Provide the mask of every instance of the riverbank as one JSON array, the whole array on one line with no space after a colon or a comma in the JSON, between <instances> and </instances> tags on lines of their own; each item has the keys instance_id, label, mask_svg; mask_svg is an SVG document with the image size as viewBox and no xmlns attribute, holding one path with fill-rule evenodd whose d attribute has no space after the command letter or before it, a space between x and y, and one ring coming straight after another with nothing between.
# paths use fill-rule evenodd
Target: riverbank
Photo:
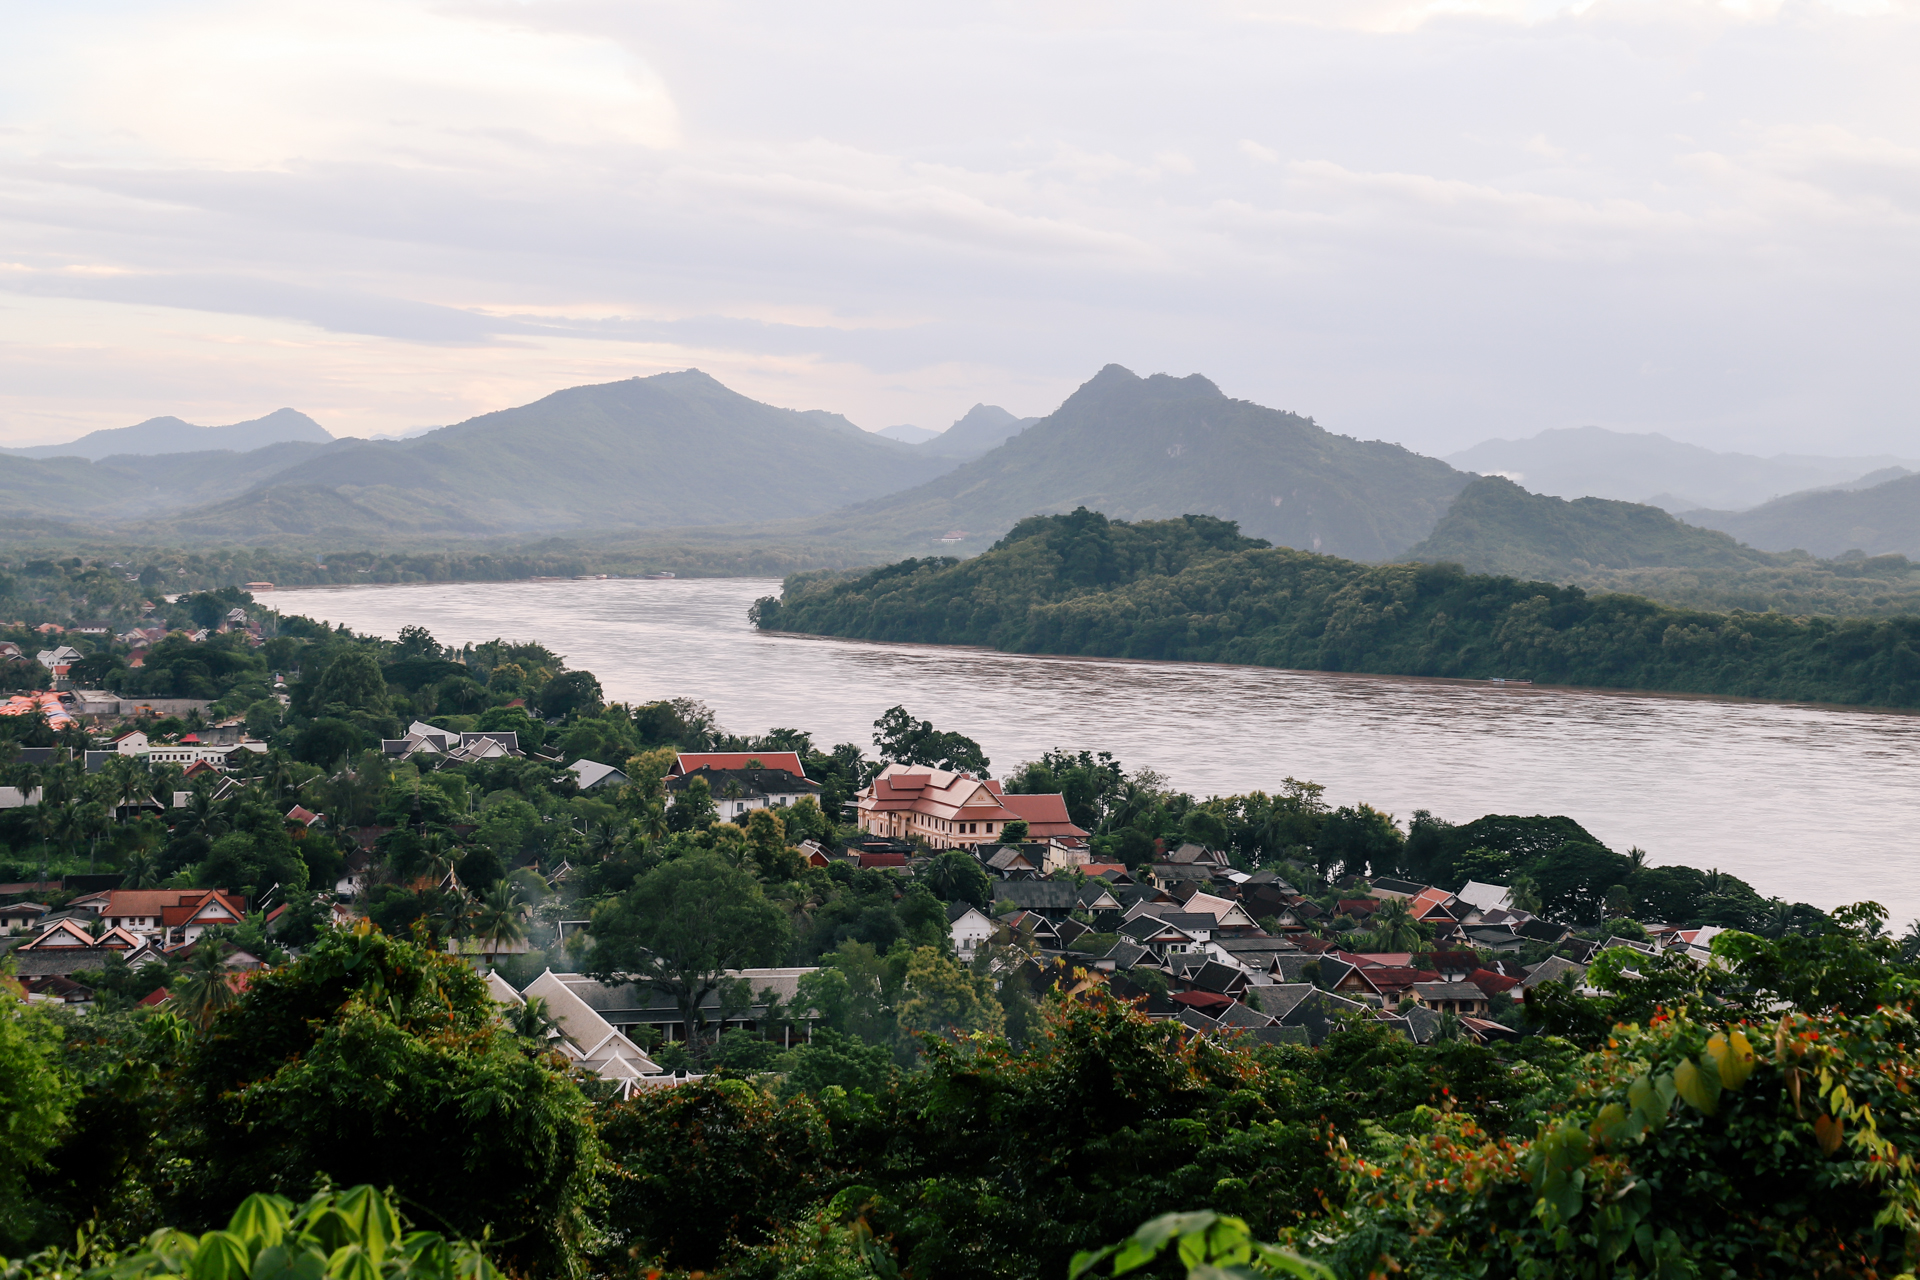
<instances>
[{"instance_id":1,"label":"riverbank","mask_svg":"<svg viewBox=\"0 0 1920 1280\"><path fill-rule=\"evenodd\" d=\"M1701 696L1492 685L1462 681L1124 659L1027 656L941 646L899 645L755 632L745 611L777 582L739 579L424 585L401 591L276 592L274 606L391 637L405 624L425 625L442 643L480 643L498 636L541 640L599 677L609 698L638 702L686 695L708 703L729 731L759 733L776 726L806 726L828 743L868 741L873 720L896 703L980 741L997 777L1053 748L1112 750L1129 770L1148 767L1195 795L1276 791L1287 776L1322 782L1334 804L1370 802L1405 820L1422 807L1459 822L1490 813L1570 813L1613 848L1643 847L1655 862L1728 869L1766 893L1830 908L1864 896L1884 901L1899 922L1920 913L1920 870L1906 854L1920 812L1920 716ZM1808 884L1809 862L1823 866L1819 884Z\"/></svg>"}]
</instances>

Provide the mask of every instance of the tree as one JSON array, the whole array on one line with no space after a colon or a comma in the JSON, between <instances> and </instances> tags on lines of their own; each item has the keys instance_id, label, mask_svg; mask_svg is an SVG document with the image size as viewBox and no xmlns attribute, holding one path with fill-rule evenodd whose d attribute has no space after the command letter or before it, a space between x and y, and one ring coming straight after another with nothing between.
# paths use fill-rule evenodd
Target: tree
<instances>
[{"instance_id":1,"label":"tree","mask_svg":"<svg viewBox=\"0 0 1920 1280\"><path fill-rule=\"evenodd\" d=\"M384 677L377 657L371 648L356 644L344 648L325 668L314 690L311 701L315 714L347 719L360 723L390 720L391 703Z\"/></svg>"},{"instance_id":2,"label":"tree","mask_svg":"<svg viewBox=\"0 0 1920 1280\"><path fill-rule=\"evenodd\" d=\"M336 768L360 750L367 741L368 735L346 719L323 716L312 721L297 734L290 749L294 759L326 769Z\"/></svg>"},{"instance_id":3,"label":"tree","mask_svg":"<svg viewBox=\"0 0 1920 1280\"><path fill-rule=\"evenodd\" d=\"M917 721L901 706L894 706L876 720L873 740L883 759L911 766L925 766L986 776L990 764L977 742L958 733L937 731L929 721Z\"/></svg>"},{"instance_id":4,"label":"tree","mask_svg":"<svg viewBox=\"0 0 1920 1280\"><path fill-rule=\"evenodd\" d=\"M389 937L364 923L351 932L329 933L294 964L256 973L239 1001L220 1015L192 1050L183 1100L182 1199L204 1219L222 1215L250 1188L306 1193L321 1176L338 1186L365 1183L387 1187L429 1221L473 1239L491 1233L509 1269L544 1274L566 1272L585 1224L581 1212L598 1155L587 1103L557 1058L535 1051L503 1022L483 980L466 963L426 946Z\"/></svg>"},{"instance_id":5,"label":"tree","mask_svg":"<svg viewBox=\"0 0 1920 1280\"><path fill-rule=\"evenodd\" d=\"M980 1034L1001 1035L1005 1030L1004 1012L987 977L969 972L931 947L916 948L907 964L903 994L897 1015L903 1031L929 1036Z\"/></svg>"},{"instance_id":6,"label":"tree","mask_svg":"<svg viewBox=\"0 0 1920 1280\"><path fill-rule=\"evenodd\" d=\"M495 881L478 901L470 926L472 935L496 952L511 944L521 942L527 936L522 921L522 902L519 888L503 878Z\"/></svg>"},{"instance_id":7,"label":"tree","mask_svg":"<svg viewBox=\"0 0 1920 1280\"><path fill-rule=\"evenodd\" d=\"M1400 898L1389 898L1383 900L1375 911L1371 921L1376 946L1381 950L1389 952L1412 951L1418 948L1423 940L1421 930L1406 901Z\"/></svg>"},{"instance_id":8,"label":"tree","mask_svg":"<svg viewBox=\"0 0 1920 1280\"><path fill-rule=\"evenodd\" d=\"M824 1114L804 1095L781 1100L747 1080L709 1078L668 1089L648 1090L607 1110L600 1131L620 1176L608 1180L608 1218L621 1258L658 1259L675 1270L715 1270L744 1249L770 1240L781 1225L802 1216L819 1196L831 1173L832 1140Z\"/></svg>"},{"instance_id":9,"label":"tree","mask_svg":"<svg viewBox=\"0 0 1920 1280\"><path fill-rule=\"evenodd\" d=\"M396 658L403 659L419 657L434 658L440 655L440 646L425 627L413 623L400 629L395 647Z\"/></svg>"},{"instance_id":10,"label":"tree","mask_svg":"<svg viewBox=\"0 0 1920 1280\"><path fill-rule=\"evenodd\" d=\"M1024 819L1014 819L1003 824L1000 834L1002 844L1018 844L1027 840L1030 830L1029 825Z\"/></svg>"},{"instance_id":11,"label":"tree","mask_svg":"<svg viewBox=\"0 0 1920 1280\"><path fill-rule=\"evenodd\" d=\"M219 1013L235 1003L238 997L233 985L235 976L223 963L222 948L217 940L202 936L173 988L173 994L190 1020L204 1032Z\"/></svg>"},{"instance_id":12,"label":"tree","mask_svg":"<svg viewBox=\"0 0 1920 1280\"><path fill-rule=\"evenodd\" d=\"M63 1063L63 1041L55 1024L41 1011L28 1006L11 978L0 977L0 1129L7 1137L0 1145L0 1244L12 1251L31 1226L27 1213L30 1184L65 1129L77 1091Z\"/></svg>"},{"instance_id":13,"label":"tree","mask_svg":"<svg viewBox=\"0 0 1920 1280\"><path fill-rule=\"evenodd\" d=\"M763 896L759 883L748 873L731 866L713 853L686 854L647 873L624 895L594 912L591 929L593 945L584 970L605 980L632 980L672 998L692 1038L700 1036L706 1025L701 1003L728 979L727 970L769 965L786 953L789 931L784 914Z\"/></svg>"},{"instance_id":14,"label":"tree","mask_svg":"<svg viewBox=\"0 0 1920 1280\"><path fill-rule=\"evenodd\" d=\"M965 902L982 909L987 906L992 884L978 860L962 850L949 850L936 856L918 878L934 895L944 902Z\"/></svg>"},{"instance_id":15,"label":"tree","mask_svg":"<svg viewBox=\"0 0 1920 1280\"><path fill-rule=\"evenodd\" d=\"M559 718L599 709L603 698L602 689L596 677L586 671L568 671L556 676L547 682L535 699L542 713L551 718Z\"/></svg>"},{"instance_id":16,"label":"tree","mask_svg":"<svg viewBox=\"0 0 1920 1280\"><path fill-rule=\"evenodd\" d=\"M1364 804L1338 808L1325 818L1313 847L1313 857L1322 874L1330 879L1346 874L1384 874L1397 868L1404 839L1390 817Z\"/></svg>"}]
</instances>

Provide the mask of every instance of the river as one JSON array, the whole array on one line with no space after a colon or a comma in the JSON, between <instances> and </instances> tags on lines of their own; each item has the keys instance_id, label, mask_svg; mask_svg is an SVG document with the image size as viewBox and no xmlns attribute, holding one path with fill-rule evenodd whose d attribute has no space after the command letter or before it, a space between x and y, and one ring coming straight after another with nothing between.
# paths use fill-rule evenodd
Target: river
<instances>
[{"instance_id":1,"label":"river","mask_svg":"<svg viewBox=\"0 0 1920 1280\"><path fill-rule=\"evenodd\" d=\"M1721 869L1743 877L1760 892L1827 908L1869 897L1889 907L1896 932L1919 914L1920 716L1744 701L1191 664L1019 656L967 648L879 644L755 632L745 618L751 601L780 590L774 579L687 579L347 587L276 591L261 602L386 638L415 623L452 645L503 638L538 641L598 676L609 699L638 702L685 695L708 703L729 732L758 733L776 725L809 730L820 745L854 741L871 751L872 721L893 704L978 740L1000 773L1053 747L1111 751L1129 770L1146 765L1197 796L1273 789L1286 776L1322 782L1333 804L1365 801L1405 819L1418 807L1459 823L1488 813L1569 814L1614 849L1643 848L1651 861Z\"/></svg>"}]
</instances>

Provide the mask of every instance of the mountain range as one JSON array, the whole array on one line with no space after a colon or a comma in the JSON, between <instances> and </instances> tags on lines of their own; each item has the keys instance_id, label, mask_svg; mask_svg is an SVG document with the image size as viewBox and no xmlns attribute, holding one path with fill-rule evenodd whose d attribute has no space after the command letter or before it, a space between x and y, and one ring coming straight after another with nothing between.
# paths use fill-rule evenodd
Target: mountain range
<instances>
[{"instance_id":1,"label":"mountain range","mask_svg":"<svg viewBox=\"0 0 1920 1280\"><path fill-rule=\"evenodd\" d=\"M1589 426L1547 430L1524 440L1491 439L1446 457L1453 466L1484 475L1502 475L1538 493L1568 498L1595 497L1645 503L1678 512L1696 509L1733 510L1747 508L1791 492L1876 482L1873 473L1920 469L1920 461L1889 456L1827 457L1782 454L1771 457L1713 451L1656 434L1625 433Z\"/></svg>"},{"instance_id":2,"label":"mountain range","mask_svg":"<svg viewBox=\"0 0 1920 1280\"><path fill-rule=\"evenodd\" d=\"M983 455L919 486L795 525L796 531L815 539L855 539L871 545L915 548L946 545L959 552L981 551L1026 516L1089 507L1117 520L1157 520L1195 512L1239 521L1243 534L1305 549L1375 560L1397 555L1424 537L1470 477L1441 462L1390 444L1335 435L1302 416L1229 398L1202 375L1140 377L1119 365L1108 365L1057 408Z\"/></svg>"},{"instance_id":3,"label":"mountain range","mask_svg":"<svg viewBox=\"0 0 1920 1280\"><path fill-rule=\"evenodd\" d=\"M1890 459L1756 458L1590 428L1475 446L1456 461L1525 463L1507 476L1476 476L1395 445L1333 434L1306 417L1230 398L1203 376L1140 375L1109 364L1042 419L1022 418L979 403L945 431L910 443L911 428L870 434L836 413L778 408L742 397L696 369L568 390L401 440L337 439L293 409L218 429L164 418L33 451L0 452L0 534L16 537L112 536L158 542L416 544L419 540L567 536L593 541L660 533L708 547L777 545L879 558L983 550L1025 517L1085 507L1128 522L1199 514L1234 520L1246 536L1360 560L1417 559L1458 562L1473 570L1623 589L1621 576L1689 572L1739 576L1739 599L1758 599L1764 574L1805 571L1814 556L1920 554L1920 478ZM1695 492L1748 494L1787 478L1828 482L1745 510L1701 508L1674 515L1653 505L1592 496L1561 499L1533 479L1542 465L1570 474L1582 457L1592 460L1591 487L1688 485ZM1670 575L1648 591L1669 598L1681 588ZM292 437L254 448L227 447L274 434Z\"/></svg>"},{"instance_id":4,"label":"mountain range","mask_svg":"<svg viewBox=\"0 0 1920 1280\"><path fill-rule=\"evenodd\" d=\"M28 458L76 458L97 461L118 455L161 455L215 451L250 451L274 444L290 442L326 444L335 438L310 417L291 408L282 408L261 418L224 426L198 426L170 416L155 417L129 427L97 430L68 443L0 450L0 452Z\"/></svg>"},{"instance_id":5,"label":"mountain range","mask_svg":"<svg viewBox=\"0 0 1920 1280\"><path fill-rule=\"evenodd\" d=\"M1856 550L1870 555L1897 553L1920 559L1920 474L1904 473L1863 487L1835 487L1791 494L1743 511L1696 510L1682 513L1687 522L1724 532L1759 548L1772 551L1800 550L1828 558Z\"/></svg>"}]
</instances>

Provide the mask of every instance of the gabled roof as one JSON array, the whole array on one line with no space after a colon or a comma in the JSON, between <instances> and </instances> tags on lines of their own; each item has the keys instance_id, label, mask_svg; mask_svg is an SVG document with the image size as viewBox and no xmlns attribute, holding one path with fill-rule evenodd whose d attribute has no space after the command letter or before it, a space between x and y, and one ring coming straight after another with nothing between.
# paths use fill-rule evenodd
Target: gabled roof
<instances>
[{"instance_id":1,"label":"gabled roof","mask_svg":"<svg viewBox=\"0 0 1920 1280\"><path fill-rule=\"evenodd\" d=\"M749 762L757 760L760 768L768 770L783 770L801 779L805 779L804 765L796 751L760 751L756 752L698 752L680 753L670 771L670 776L677 776L705 768L722 771L743 770L749 768Z\"/></svg>"},{"instance_id":2,"label":"gabled roof","mask_svg":"<svg viewBox=\"0 0 1920 1280\"><path fill-rule=\"evenodd\" d=\"M605 783L621 784L628 780L624 772L614 766L582 758L567 766L567 771L575 775L579 789L586 790Z\"/></svg>"},{"instance_id":3,"label":"gabled roof","mask_svg":"<svg viewBox=\"0 0 1920 1280\"><path fill-rule=\"evenodd\" d=\"M1222 1009L1212 1012L1222 1026L1250 1030L1276 1025L1278 1020L1275 1016L1242 1003L1234 1002Z\"/></svg>"},{"instance_id":4,"label":"gabled roof","mask_svg":"<svg viewBox=\"0 0 1920 1280\"><path fill-rule=\"evenodd\" d=\"M1513 907L1508 887L1470 880L1455 893L1459 899L1483 911L1502 910L1511 911Z\"/></svg>"},{"instance_id":5,"label":"gabled roof","mask_svg":"<svg viewBox=\"0 0 1920 1280\"><path fill-rule=\"evenodd\" d=\"M1194 937L1184 930L1151 916L1141 916L1125 922L1119 927L1118 932L1124 936L1139 941L1192 942Z\"/></svg>"},{"instance_id":6,"label":"gabled roof","mask_svg":"<svg viewBox=\"0 0 1920 1280\"><path fill-rule=\"evenodd\" d=\"M1207 960L1199 970L1188 975L1188 981L1198 990L1226 994L1236 994L1248 987L1248 976L1243 970L1225 965L1213 960Z\"/></svg>"},{"instance_id":7,"label":"gabled roof","mask_svg":"<svg viewBox=\"0 0 1920 1280\"><path fill-rule=\"evenodd\" d=\"M1283 1018L1318 988L1309 983L1259 984L1248 988L1247 997L1268 1014L1277 1018Z\"/></svg>"},{"instance_id":8,"label":"gabled roof","mask_svg":"<svg viewBox=\"0 0 1920 1280\"><path fill-rule=\"evenodd\" d=\"M1469 975L1466 981L1471 984L1477 986L1490 997L1502 995L1521 985L1520 980L1485 969L1478 969Z\"/></svg>"},{"instance_id":9,"label":"gabled roof","mask_svg":"<svg viewBox=\"0 0 1920 1280\"><path fill-rule=\"evenodd\" d=\"M1556 955L1548 957L1530 968L1520 984L1523 988L1531 988L1543 982L1559 981L1570 977L1577 986L1587 971L1588 966Z\"/></svg>"}]
</instances>

